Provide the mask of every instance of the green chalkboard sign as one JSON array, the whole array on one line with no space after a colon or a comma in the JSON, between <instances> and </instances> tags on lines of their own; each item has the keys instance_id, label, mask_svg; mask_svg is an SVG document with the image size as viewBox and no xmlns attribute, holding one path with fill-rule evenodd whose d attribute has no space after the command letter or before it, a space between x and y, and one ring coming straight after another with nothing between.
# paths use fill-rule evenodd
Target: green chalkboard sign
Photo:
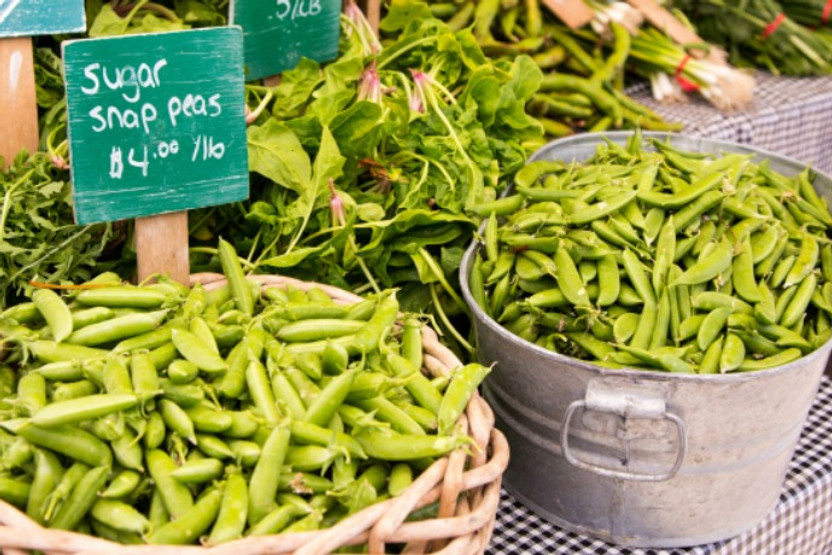
<instances>
[{"instance_id":1,"label":"green chalkboard sign","mask_svg":"<svg viewBox=\"0 0 832 555\"><path fill-rule=\"evenodd\" d=\"M340 29L341 0L231 0L231 23L243 27L244 33L246 80L253 80L274 75L295 67L303 56L318 61L330 60L337 57Z\"/></svg>"},{"instance_id":2,"label":"green chalkboard sign","mask_svg":"<svg viewBox=\"0 0 832 555\"><path fill-rule=\"evenodd\" d=\"M238 201L248 198L249 182L245 119L242 32L237 26L220 28L73 41L63 44L68 107L69 138L76 221L80 224L140 217Z\"/></svg>"},{"instance_id":3,"label":"green chalkboard sign","mask_svg":"<svg viewBox=\"0 0 832 555\"><path fill-rule=\"evenodd\" d=\"M29 36L77 32L83 32L86 28L85 21L84 0L0 0L0 37Z\"/></svg>"}]
</instances>

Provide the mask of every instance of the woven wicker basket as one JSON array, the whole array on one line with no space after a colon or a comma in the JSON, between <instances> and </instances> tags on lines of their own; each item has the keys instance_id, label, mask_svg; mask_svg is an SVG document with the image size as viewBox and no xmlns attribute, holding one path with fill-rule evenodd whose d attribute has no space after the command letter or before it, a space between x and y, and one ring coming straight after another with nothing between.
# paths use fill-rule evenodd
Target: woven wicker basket
<instances>
[{"instance_id":1,"label":"woven wicker basket","mask_svg":"<svg viewBox=\"0 0 832 555\"><path fill-rule=\"evenodd\" d=\"M45 529L12 506L0 501L0 547L5 555L21 555L36 550L49 554L115 553L159 555L237 555L284 554L307 555L330 553L339 547L367 543L371 554L385 553L387 544L406 544L402 553L469 554L482 553L490 540L498 505L502 475L508 463L509 451L505 437L493 427L494 419L491 409L476 392L460 420L461 427L476 441L476 448L461 448L438 460L420 475L407 490L399 496L370 506L325 530L240 539L210 548L194 546L127 546L77 533ZM439 342L435 332L426 326L423 330L424 367L431 376L442 375L462 365L459 359ZM353 304L362 298L337 288L283 277L258 275L248 278L258 281L262 288L291 286L306 290L317 286L341 304ZM437 518L405 523L408 515L415 510L435 502L440 504ZM225 284L224 276L217 274L197 274L190 277L193 283L201 283L209 290Z\"/></svg>"}]
</instances>

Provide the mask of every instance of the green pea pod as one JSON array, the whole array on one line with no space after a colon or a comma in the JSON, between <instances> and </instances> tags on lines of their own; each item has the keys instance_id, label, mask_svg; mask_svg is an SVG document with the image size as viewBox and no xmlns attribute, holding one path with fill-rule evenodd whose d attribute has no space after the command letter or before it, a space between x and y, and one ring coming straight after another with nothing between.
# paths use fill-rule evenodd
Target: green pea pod
<instances>
[{"instance_id":1,"label":"green pea pod","mask_svg":"<svg viewBox=\"0 0 832 555\"><path fill-rule=\"evenodd\" d=\"M727 323L728 318L731 313L731 309L727 307L720 307L711 311L702 322L701 326L697 333L697 343L701 351L706 351L709 345L715 340Z\"/></svg>"},{"instance_id":2,"label":"green pea pod","mask_svg":"<svg viewBox=\"0 0 832 555\"><path fill-rule=\"evenodd\" d=\"M642 265L637 256L630 250L625 248L622 254L623 265L629 279L636 291L643 301L646 307L650 307L655 309L657 303L655 294Z\"/></svg>"},{"instance_id":3,"label":"green pea pod","mask_svg":"<svg viewBox=\"0 0 832 555\"><path fill-rule=\"evenodd\" d=\"M130 365L130 376L133 388L140 402L150 410L156 405L147 405L153 398L161 393L157 371L148 354L144 353L136 353L131 356Z\"/></svg>"},{"instance_id":4,"label":"green pea pod","mask_svg":"<svg viewBox=\"0 0 832 555\"><path fill-rule=\"evenodd\" d=\"M670 284L671 286L680 285L694 285L706 282L717 277L721 273L727 270L731 266L733 255L733 247L727 242L724 241L717 244L709 255L706 256L689 268L680 276Z\"/></svg>"},{"instance_id":5,"label":"green pea pod","mask_svg":"<svg viewBox=\"0 0 832 555\"><path fill-rule=\"evenodd\" d=\"M231 418L231 425L220 433L225 437L239 439L248 438L255 434L259 427L259 422L247 411L225 411L223 412Z\"/></svg>"},{"instance_id":6,"label":"green pea pod","mask_svg":"<svg viewBox=\"0 0 832 555\"><path fill-rule=\"evenodd\" d=\"M738 367L738 371L753 371L766 369L781 366L799 359L802 355L801 350L796 348L788 348L777 354L761 359L745 359L742 364Z\"/></svg>"},{"instance_id":7,"label":"green pea pod","mask_svg":"<svg viewBox=\"0 0 832 555\"><path fill-rule=\"evenodd\" d=\"M586 288L574 262L563 244L562 244L555 254L554 259L556 267L557 279L560 290L569 301L571 303L576 306L589 306L590 302Z\"/></svg>"},{"instance_id":8,"label":"green pea pod","mask_svg":"<svg viewBox=\"0 0 832 555\"><path fill-rule=\"evenodd\" d=\"M471 212L483 218L488 217L492 214L496 216L507 216L513 214L521 208L523 201L523 197L519 195L511 195L499 199L474 205L466 208Z\"/></svg>"},{"instance_id":9,"label":"green pea pod","mask_svg":"<svg viewBox=\"0 0 832 555\"><path fill-rule=\"evenodd\" d=\"M781 259L774 268L769 283L772 288L778 288L782 286L791 269L795 263L797 257L794 255L790 255Z\"/></svg>"},{"instance_id":10,"label":"green pea pod","mask_svg":"<svg viewBox=\"0 0 832 555\"><path fill-rule=\"evenodd\" d=\"M110 482L105 490L101 492L101 497L107 499L122 499L132 494L138 487L141 482L141 476L137 471L131 470L123 470L116 475Z\"/></svg>"},{"instance_id":11,"label":"green pea pod","mask_svg":"<svg viewBox=\"0 0 832 555\"><path fill-rule=\"evenodd\" d=\"M84 290L78 293L76 300L83 305L92 306L100 306L112 308L123 308L152 309L161 307L169 298L166 294L142 287L122 286L111 286Z\"/></svg>"},{"instance_id":12,"label":"green pea pod","mask_svg":"<svg viewBox=\"0 0 832 555\"><path fill-rule=\"evenodd\" d=\"M64 474L64 470L57 456L50 451L43 449L35 449L35 472L26 502L26 512L28 516L42 525L46 523L45 515L51 493L56 488Z\"/></svg>"},{"instance_id":13,"label":"green pea pod","mask_svg":"<svg viewBox=\"0 0 832 555\"><path fill-rule=\"evenodd\" d=\"M230 411L218 410L215 408L207 406L196 406L185 409L187 415L193 424L196 431L211 433L222 433L229 429L235 420Z\"/></svg>"},{"instance_id":14,"label":"green pea pod","mask_svg":"<svg viewBox=\"0 0 832 555\"><path fill-rule=\"evenodd\" d=\"M312 444L326 447L332 445L342 447L352 456L360 458L367 458L365 454L358 443L349 434L328 429L311 423L293 420L290 425L292 437L295 442L303 444Z\"/></svg>"},{"instance_id":15,"label":"green pea pod","mask_svg":"<svg viewBox=\"0 0 832 555\"><path fill-rule=\"evenodd\" d=\"M238 309L247 315L251 316L254 311L254 298L251 293L240 262L236 252L231 244L220 238L218 246L218 256L223 272L228 280L229 288L232 296Z\"/></svg>"},{"instance_id":16,"label":"green pea pod","mask_svg":"<svg viewBox=\"0 0 832 555\"><path fill-rule=\"evenodd\" d=\"M723 347L723 338L720 336L712 342L704 354L698 368L698 373L703 374L717 374L720 370L720 365Z\"/></svg>"},{"instance_id":17,"label":"green pea pod","mask_svg":"<svg viewBox=\"0 0 832 555\"><path fill-rule=\"evenodd\" d=\"M752 261L755 266L764 260L773 252L777 245L780 235L780 228L774 225L770 225L761 233L754 234L751 238Z\"/></svg>"},{"instance_id":18,"label":"green pea pod","mask_svg":"<svg viewBox=\"0 0 832 555\"><path fill-rule=\"evenodd\" d=\"M358 431L355 436L369 456L380 460L399 461L409 461L433 457L440 457L470 441L463 437L431 436L427 435L415 436L377 429L366 428Z\"/></svg>"},{"instance_id":19,"label":"green pea pod","mask_svg":"<svg viewBox=\"0 0 832 555\"><path fill-rule=\"evenodd\" d=\"M187 511L174 520L152 531L146 538L149 544L165 544L184 545L193 543L213 525L220 510L223 496L223 487L213 487L200 497L198 501Z\"/></svg>"},{"instance_id":20,"label":"green pea pod","mask_svg":"<svg viewBox=\"0 0 832 555\"><path fill-rule=\"evenodd\" d=\"M301 397L296 390L285 374L281 372L275 372L272 378L272 389L275 398L281 406L282 410L286 410L296 419L302 419L306 413L306 406Z\"/></svg>"},{"instance_id":21,"label":"green pea pod","mask_svg":"<svg viewBox=\"0 0 832 555\"><path fill-rule=\"evenodd\" d=\"M246 381L249 394L254 402L255 406L261 411L270 425L276 425L279 419L279 414L267 375L265 367L257 360L251 360L246 370Z\"/></svg>"},{"instance_id":22,"label":"green pea pod","mask_svg":"<svg viewBox=\"0 0 832 555\"><path fill-rule=\"evenodd\" d=\"M662 292L657 309L656 320L650 343L650 350L662 347L666 344L670 325L671 311L670 295L666 287Z\"/></svg>"},{"instance_id":23,"label":"green pea pod","mask_svg":"<svg viewBox=\"0 0 832 555\"><path fill-rule=\"evenodd\" d=\"M222 460L234 458L235 454L225 442L216 436L208 434L196 434L198 449L210 457L218 458Z\"/></svg>"},{"instance_id":24,"label":"green pea pod","mask_svg":"<svg viewBox=\"0 0 832 555\"><path fill-rule=\"evenodd\" d=\"M817 288L818 281L815 273L809 273L803 280L798 287L793 297L783 312L779 322L783 327L792 327L803 319L813 295Z\"/></svg>"},{"instance_id":25,"label":"green pea pod","mask_svg":"<svg viewBox=\"0 0 832 555\"><path fill-rule=\"evenodd\" d=\"M378 348L380 341L389 331L398 316L399 304L396 298L395 291L382 295L379 301L378 308L366 325L355 335L353 341L347 346L351 353L359 354L368 353Z\"/></svg>"},{"instance_id":26,"label":"green pea pod","mask_svg":"<svg viewBox=\"0 0 832 555\"><path fill-rule=\"evenodd\" d=\"M148 451L145 455L148 471L155 484L167 511L172 519L179 521L192 511L194 504L193 499L190 492L186 486L175 479L171 474L177 467L168 454L158 449Z\"/></svg>"},{"instance_id":27,"label":"green pea pod","mask_svg":"<svg viewBox=\"0 0 832 555\"><path fill-rule=\"evenodd\" d=\"M276 337L282 341L290 343L316 341L356 334L369 324L360 320L332 319L308 319L287 324L278 330Z\"/></svg>"},{"instance_id":28,"label":"green pea pod","mask_svg":"<svg viewBox=\"0 0 832 555\"><path fill-rule=\"evenodd\" d=\"M84 327L74 332L66 338L66 343L91 347L117 341L149 332L157 328L168 314L168 310L145 313L141 312L117 317Z\"/></svg>"},{"instance_id":29,"label":"green pea pod","mask_svg":"<svg viewBox=\"0 0 832 555\"><path fill-rule=\"evenodd\" d=\"M378 396L373 398L355 402L355 405L366 411L370 412L375 411L375 417L384 422L388 422L394 430L407 434L414 435L421 435L425 434L424 429L405 412L394 404L389 400L381 396ZM339 414L342 414L339 408Z\"/></svg>"},{"instance_id":30,"label":"green pea pod","mask_svg":"<svg viewBox=\"0 0 832 555\"><path fill-rule=\"evenodd\" d=\"M583 225L616 212L632 201L638 193L634 190L617 195L610 201L605 200L581 210L572 213L567 216L567 222L576 225Z\"/></svg>"},{"instance_id":31,"label":"green pea pod","mask_svg":"<svg viewBox=\"0 0 832 555\"><path fill-rule=\"evenodd\" d=\"M648 348L653 336L655 326L658 315L657 304L644 306L635 332L630 341L630 347L645 349Z\"/></svg>"},{"instance_id":32,"label":"green pea pod","mask_svg":"<svg viewBox=\"0 0 832 555\"><path fill-rule=\"evenodd\" d=\"M405 387L419 405L437 414L442 400L442 396L433 386L428 378L424 376L418 368L414 366L406 358L393 354L389 354L387 360L394 372L397 376L409 379Z\"/></svg>"},{"instance_id":33,"label":"green pea pod","mask_svg":"<svg viewBox=\"0 0 832 555\"><path fill-rule=\"evenodd\" d=\"M296 446L292 446L287 453L286 464L294 470L310 472L323 472L333 463L336 458L343 456L340 449L330 446L325 447L316 445L300 445Z\"/></svg>"},{"instance_id":34,"label":"green pea pod","mask_svg":"<svg viewBox=\"0 0 832 555\"><path fill-rule=\"evenodd\" d=\"M617 262L614 255L606 255L599 260L597 265L598 271L599 292L596 303L600 306L609 306L615 303L618 299L620 292L620 279Z\"/></svg>"},{"instance_id":35,"label":"green pea pod","mask_svg":"<svg viewBox=\"0 0 832 555\"><path fill-rule=\"evenodd\" d=\"M45 340L38 340L27 343L27 347L37 359L45 363L68 361L82 361L97 359L103 359L107 356L108 351L100 349Z\"/></svg>"},{"instance_id":36,"label":"green pea pod","mask_svg":"<svg viewBox=\"0 0 832 555\"><path fill-rule=\"evenodd\" d=\"M174 402L168 399L161 399L158 404L161 415L167 428L174 431L193 444L197 444L194 425L190 418L183 408Z\"/></svg>"},{"instance_id":37,"label":"green pea pod","mask_svg":"<svg viewBox=\"0 0 832 555\"><path fill-rule=\"evenodd\" d=\"M46 396L47 389L45 380L42 375L35 373L30 373L23 376L18 380L17 389L18 398L17 403L24 411L27 414L32 415L41 411L47 405Z\"/></svg>"},{"instance_id":38,"label":"green pea pod","mask_svg":"<svg viewBox=\"0 0 832 555\"><path fill-rule=\"evenodd\" d=\"M147 534L151 529L150 521L135 508L123 502L112 499L99 499L92 506L90 510L91 516L98 521L116 529L143 535Z\"/></svg>"},{"instance_id":39,"label":"green pea pod","mask_svg":"<svg viewBox=\"0 0 832 555\"><path fill-rule=\"evenodd\" d=\"M148 449L154 449L160 446L164 440L166 433L166 428L162 416L157 412L151 412L148 416L145 432L143 439L144 446Z\"/></svg>"},{"instance_id":40,"label":"green pea pod","mask_svg":"<svg viewBox=\"0 0 832 555\"><path fill-rule=\"evenodd\" d=\"M222 476L224 466L222 462L216 459L210 458L204 458L186 462L170 472L170 476L182 483L187 484L197 484L210 482Z\"/></svg>"},{"instance_id":41,"label":"green pea pod","mask_svg":"<svg viewBox=\"0 0 832 555\"><path fill-rule=\"evenodd\" d=\"M738 336L732 333L728 333L723 344L719 360L719 372L724 373L735 370L740 367L744 360L746 352L744 343Z\"/></svg>"},{"instance_id":42,"label":"green pea pod","mask_svg":"<svg viewBox=\"0 0 832 555\"><path fill-rule=\"evenodd\" d=\"M228 370L222 377L219 386L219 394L224 397L230 399L236 399L245 391L246 385L245 373L249 360L249 345L245 337L241 342L236 345L227 356L226 362Z\"/></svg>"},{"instance_id":43,"label":"green pea pod","mask_svg":"<svg viewBox=\"0 0 832 555\"><path fill-rule=\"evenodd\" d=\"M590 333L572 332L565 334L568 338L589 354L593 359L602 361L606 360L609 355L616 350L607 343L598 339Z\"/></svg>"},{"instance_id":44,"label":"green pea pod","mask_svg":"<svg viewBox=\"0 0 832 555\"><path fill-rule=\"evenodd\" d=\"M78 428L70 426L42 427L31 424L25 424L16 433L34 445L60 453L77 461L85 463L91 466L112 466L112 454L109 447L94 436Z\"/></svg>"},{"instance_id":45,"label":"green pea pod","mask_svg":"<svg viewBox=\"0 0 832 555\"><path fill-rule=\"evenodd\" d=\"M98 494L105 486L110 466L99 466L88 471L81 479L73 489L68 499L49 523L49 529L72 530L86 515L98 498Z\"/></svg>"},{"instance_id":46,"label":"green pea pod","mask_svg":"<svg viewBox=\"0 0 832 555\"><path fill-rule=\"evenodd\" d=\"M656 256L652 276L652 283L655 294L659 295L665 286L666 278L675 258L676 244L676 230L672 214L665 222L660 231L656 248Z\"/></svg>"},{"instance_id":47,"label":"green pea pod","mask_svg":"<svg viewBox=\"0 0 832 555\"><path fill-rule=\"evenodd\" d=\"M467 405L471 397L475 393L478 386L490 372L492 368L477 364L468 364L455 372L444 394L437 414L439 423L439 434L446 434L450 432Z\"/></svg>"},{"instance_id":48,"label":"green pea pod","mask_svg":"<svg viewBox=\"0 0 832 555\"><path fill-rule=\"evenodd\" d=\"M220 507L217 518L206 541L207 545L215 545L240 538L246 526L248 506L248 485L244 477L238 472L234 472L227 478Z\"/></svg>"},{"instance_id":49,"label":"green pea pod","mask_svg":"<svg viewBox=\"0 0 832 555\"><path fill-rule=\"evenodd\" d=\"M171 336L172 341L178 352L187 360L194 364L200 369L210 373L221 372L227 370L227 364L221 357L195 335L188 331L179 329L173 329Z\"/></svg>"},{"instance_id":50,"label":"green pea pod","mask_svg":"<svg viewBox=\"0 0 832 555\"><path fill-rule=\"evenodd\" d=\"M754 268L752 248L749 238L747 236L741 244L741 252L734 258L732 272L733 288L739 296L750 303L758 303L761 299L761 295L757 284L754 277Z\"/></svg>"},{"instance_id":51,"label":"green pea pod","mask_svg":"<svg viewBox=\"0 0 832 555\"><path fill-rule=\"evenodd\" d=\"M306 513L303 509L294 505L284 505L275 509L265 516L256 524L250 527L248 533L249 536L259 536L275 534L281 532L297 517Z\"/></svg>"},{"instance_id":52,"label":"green pea pod","mask_svg":"<svg viewBox=\"0 0 832 555\"><path fill-rule=\"evenodd\" d=\"M636 330L640 319L638 314L628 312L617 317L613 326L613 335L616 343L622 344L627 342L632 337Z\"/></svg>"},{"instance_id":53,"label":"green pea pod","mask_svg":"<svg viewBox=\"0 0 832 555\"><path fill-rule=\"evenodd\" d=\"M639 348L622 345L619 345L619 349L636 358L648 366L664 370L675 373L694 373L694 367L690 364L679 357L672 354L660 353L655 353Z\"/></svg>"},{"instance_id":54,"label":"green pea pod","mask_svg":"<svg viewBox=\"0 0 832 555\"><path fill-rule=\"evenodd\" d=\"M783 288L788 288L799 283L812 272L817 264L820 253L820 248L817 240L808 232L804 232L801 244L801 247L794 264L789 271L783 284Z\"/></svg>"},{"instance_id":55,"label":"green pea pod","mask_svg":"<svg viewBox=\"0 0 832 555\"><path fill-rule=\"evenodd\" d=\"M127 394L102 394L100 395L91 395L70 400L52 403L40 409L32 416L31 421L35 425L45 427L53 427L71 424L100 417L111 413L123 411L135 407L138 403L138 399L135 395Z\"/></svg>"},{"instance_id":56,"label":"green pea pod","mask_svg":"<svg viewBox=\"0 0 832 555\"><path fill-rule=\"evenodd\" d=\"M186 360L175 360L168 366L167 373L169 380L175 384L186 384L192 382L198 377L199 371L199 367L195 364Z\"/></svg>"},{"instance_id":57,"label":"green pea pod","mask_svg":"<svg viewBox=\"0 0 832 555\"><path fill-rule=\"evenodd\" d=\"M54 340L59 342L64 340L72 334L74 325L73 318L69 308L60 296L52 290L46 289L38 289L32 295L32 299L38 310L46 321Z\"/></svg>"},{"instance_id":58,"label":"green pea pod","mask_svg":"<svg viewBox=\"0 0 832 555\"><path fill-rule=\"evenodd\" d=\"M693 296L691 300L692 307L697 309L710 311L722 307L729 307L732 311L747 314L753 314L754 310L752 306L738 298L726 294L713 291L704 291Z\"/></svg>"},{"instance_id":59,"label":"green pea pod","mask_svg":"<svg viewBox=\"0 0 832 555\"><path fill-rule=\"evenodd\" d=\"M279 484L279 470L283 465L287 455L291 433L289 428L285 426L278 426L271 431L264 445L259 459L254 469L250 480L248 514L248 521L250 525L255 524L275 508L275 499Z\"/></svg>"}]
</instances>

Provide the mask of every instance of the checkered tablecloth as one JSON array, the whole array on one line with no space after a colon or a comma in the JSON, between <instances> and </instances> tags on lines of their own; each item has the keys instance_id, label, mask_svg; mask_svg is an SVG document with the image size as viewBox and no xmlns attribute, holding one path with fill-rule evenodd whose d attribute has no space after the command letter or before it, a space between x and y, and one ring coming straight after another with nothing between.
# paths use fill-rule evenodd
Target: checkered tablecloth
<instances>
[{"instance_id":1,"label":"checkered tablecloth","mask_svg":"<svg viewBox=\"0 0 832 555\"><path fill-rule=\"evenodd\" d=\"M687 103L671 105L662 105L652 100L647 83L636 85L629 90L630 94L659 113L669 121L683 122L685 126L684 133L688 134L749 144L797 159L827 173L832 173L832 77L802 78L775 77L767 73L757 72L756 77L755 100L749 108L740 112L729 114L720 113L704 100L694 99Z\"/></svg>"},{"instance_id":2,"label":"checkered tablecloth","mask_svg":"<svg viewBox=\"0 0 832 555\"><path fill-rule=\"evenodd\" d=\"M538 517L509 494L503 491L495 529L487 554L565 554L678 555L832 555L832 378L824 376L818 395L809 415L783 486L779 502L770 515L753 530L730 540L686 549L626 549L563 530Z\"/></svg>"}]
</instances>

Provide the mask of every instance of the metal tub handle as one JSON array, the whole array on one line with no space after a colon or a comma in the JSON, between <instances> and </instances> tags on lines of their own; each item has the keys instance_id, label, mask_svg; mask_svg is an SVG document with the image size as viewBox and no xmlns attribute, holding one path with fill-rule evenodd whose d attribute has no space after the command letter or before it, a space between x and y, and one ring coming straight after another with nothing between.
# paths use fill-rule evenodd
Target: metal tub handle
<instances>
[{"instance_id":1,"label":"metal tub handle","mask_svg":"<svg viewBox=\"0 0 832 555\"><path fill-rule=\"evenodd\" d=\"M569 463L579 468L602 476L640 482L656 482L669 480L677 474L684 460L687 449L687 437L685 421L680 417L668 411L662 393L623 388L619 385L606 384L592 379L588 385L585 399L574 401L568 407L564 416L560 436L560 444L563 455ZM626 418L634 418L654 420L667 420L673 423L677 431L678 441L677 455L673 466L666 472L654 474L618 470L582 461L575 456L569 445L569 432L572 419L576 411L582 408L612 414Z\"/></svg>"}]
</instances>

